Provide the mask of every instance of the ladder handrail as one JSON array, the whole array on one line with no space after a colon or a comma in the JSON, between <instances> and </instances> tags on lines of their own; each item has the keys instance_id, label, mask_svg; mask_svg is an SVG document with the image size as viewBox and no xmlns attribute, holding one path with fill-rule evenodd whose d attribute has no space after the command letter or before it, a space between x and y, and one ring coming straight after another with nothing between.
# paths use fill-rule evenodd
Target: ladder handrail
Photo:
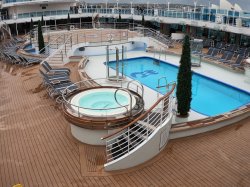
<instances>
[{"instance_id":1,"label":"ladder handrail","mask_svg":"<svg viewBox=\"0 0 250 187\"><path fill-rule=\"evenodd\" d=\"M62 43L58 46L57 50L56 50L52 53L47 56L41 63L44 61L48 61L51 57L52 58L59 50L60 52L63 56L63 48L68 42L71 38L73 36L69 35L67 39L65 39L63 43ZM54 41L63 36L64 35L62 35L58 36L55 40L52 41ZM51 42L47 45L45 46L49 46L51 43ZM66 53L65 54L66 56Z\"/></svg>"},{"instance_id":2,"label":"ladder handrail","mask_svg":"<svg viewBox=\"0 0 250 187\"><path fill-rule=\"evenodd\" d=\"M130 107L130 116L132 116L132 96L129 90L122 88L117 88L114 94L115 100L119 106L120 105L122 107L124 107L127 111L127 115L129 112L129 111L127 107L131 106ZM117 97L117 93L120 89L121 90L128 93L130 98L130 104L126 105L123 105L118 102Z\"/></svg>"},{"instance_id":3,"label":"ladder handrail","mask_svg":"<svg viewBox=\"0 0 250 187\"><path fill-rule=\"evenodd\" d=\"M140 86L142 86L140 88L142 93L141 94L142 99L144 96L144 86L141 84L143 83L141 83L137 80L132 80L130 81L129 81L127 85L127 89L129 89L130 84L132 84L136 85L136 84L133 83L135 82L139 84L139 85L139 86L136 86L138 87L136 88L139 89L137 88ZM137 95L138 93L140 95L138 92L139 91L137 90Z\"/></svg>"}]
</instances>

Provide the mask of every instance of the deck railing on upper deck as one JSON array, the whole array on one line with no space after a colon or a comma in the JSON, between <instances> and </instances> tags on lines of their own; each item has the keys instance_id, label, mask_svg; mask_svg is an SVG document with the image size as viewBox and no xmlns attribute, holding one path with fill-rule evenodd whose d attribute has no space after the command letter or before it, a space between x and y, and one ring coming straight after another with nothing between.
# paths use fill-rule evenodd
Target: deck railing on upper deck
<instances>
[{"instance_id":1,"label":"deck railing on upper deck","mask_svg":"<svg viewBox=\"0 0 250 187\"><path fill-rule=\"evenodd\" d=\"M195 10L191 8L187 9L150 9L138 10L134 8L118 8L120 9L114 8L82 8L77 12L72 11L68 9L68 10L37 11L17 14L18 15L2 15L1 18L2 20L15 19L28 18L46 16L67 16L68 13L77 15L98 13L100 14L107 15L105 14L113 15L113 18L117 20L116 15L120 14L123 15L131 15L130 19L133 19L133 16L139 16L143 15L148 16L162 18L166 17L169 18L179 18L183 19L183 21L187 20L191 20L216 23L233 26L237 26L238 27L236 19L242 20L242 24L240 27L250 27L250 13L245 11L226 10L220 9L216 9L205 7L200 7Z\"/></svg>"}]
</instances>

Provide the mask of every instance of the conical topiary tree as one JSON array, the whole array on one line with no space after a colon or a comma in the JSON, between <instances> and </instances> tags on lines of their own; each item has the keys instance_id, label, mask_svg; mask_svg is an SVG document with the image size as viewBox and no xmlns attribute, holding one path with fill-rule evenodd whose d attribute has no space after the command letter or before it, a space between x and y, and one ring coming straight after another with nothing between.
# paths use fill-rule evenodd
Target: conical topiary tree
<instances>
[{"instance_id":1,"label":"conical topiary tree","mask_svg":"<svg viewBox=\"0 0 250 187\"><path fill-rule=\"evenodd\" d=\"M42 26L46 25L44 23L44 19L42 14L41 21L41 26Z\"/></svg>"},{"instance_id":2,"label":"conical topiary tree","mask_svg":"<svg viewBox=\"0 0 250 187\"><path fill-rule=\"evenodd\" d=\"M31 44L31 40L34 36L34 32L33 34L34 25L32 17L30 23L30 29L29 27L30 31L30 42Z\"/></svg>"},{"instance_id":3,"label":"conical topiary tree","mask_svg":"<svg viewBox=\"0 0 250 187\"><path fill-rule=\"evenodd\" d=\"M121 22L121 13L119 13L118 23L119 22Z\"/></svg>"},{"instance_id":4,"label":"conical topiary tree","mask_svg":"<svg viewBox=\"0 0 250 187\"><path fill-rule=\"evenodd\" d=\"M38 24L38 45L40 53L42 53L46 50L45 49L44 46L45 48L44 40L43 36L41 23L39 19Z\"/></svg>"},{"instance_id":5,"label":"conical topiary tree","mask_svg":"<svg viewBox=\"0 0 250 187\"><path fill-rule=\"evenodd\" d=\"M70 14L68 12L67 25L67 29L70 30Z\"/></svg>"},{"instance_id":6,"label":"conical topiary tree","mask_svg":"<svg viewBox=\"0 0 250 187\"><path fill-rule=\"evenodd\" d=\"M30 26L30 31L32 31L34 27L33 19L31 17Z\"/></svg>"},{"instance_id":7,"label":"conical topiary tree","mask_svg":"<svg viewBox=\"0 0 250 187\"><path fill-rule=\"evenodd\" d=\"M178 108L177 108L179 116L186 117L188 116L188 111L189 113L192 97L192 81L191 62L190 47L189 36L186 35L184 39L184 41L181 58L180 61L180 65L177 80L177 88L176 97L177 95Z\"/></svg>"},{"instance_id":8,"label":"conical topiary tree","mask_svg":"<svg viewBox=\"0 0 250 187\"><path fill-rule=\"evenodd\" d=\"M145 22L144 18L144 14L142 14L142 24L144 27Z\"/></svg>"}]
</instances>

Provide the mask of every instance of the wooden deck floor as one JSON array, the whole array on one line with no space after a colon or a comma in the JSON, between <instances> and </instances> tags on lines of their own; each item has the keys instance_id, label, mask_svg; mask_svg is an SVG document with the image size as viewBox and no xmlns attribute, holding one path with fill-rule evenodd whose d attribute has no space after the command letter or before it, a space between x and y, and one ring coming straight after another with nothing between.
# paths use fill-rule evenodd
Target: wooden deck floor
<instances>
[{"instance_id":1,"label":"wooden deck floor","mask_svg":"<svg viewBox=\"0 0 250 187\"><path fill-rule=\"evenodd\" d=\"M191 137L170 141L164 151L158 156L145 164L132 169L120 172L108 173L103 171L102 163L104 162L104 149L101 147L94 147L82 144L73 139L70 134L68 124L53 100L47 97L46 93L41 86L41 80L38 74L37 67L28 68L23 70L11 67L7 67L0 63L0 159L0 187L9 187L17 183L21 183L26 187L42 186L40 187L85 186L249 186L250 182L250 118L239 123L216 131ZM72 79L77 79L77 75L72 75Z\"/></svg>"}]
</instances>

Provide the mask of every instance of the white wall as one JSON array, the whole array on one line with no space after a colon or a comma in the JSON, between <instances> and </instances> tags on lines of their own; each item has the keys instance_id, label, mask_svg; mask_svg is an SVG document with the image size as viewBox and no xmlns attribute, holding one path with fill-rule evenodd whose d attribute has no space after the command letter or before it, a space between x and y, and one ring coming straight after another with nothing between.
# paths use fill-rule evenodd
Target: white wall
<instances>
[{"instance_id":1,"label":"white wall","mask_svg":"<svg viewBox=\"0 0 250 187\"><path fill-rule=\"evenodd\" d=\"M36 12L50 11L59 10L69 10L71 5L72 6L75 4L69 3L54 3L52 4L48 4L48 6L46 6L46 9L42 9L42 6L41 8L40 4L31 5L21 6L10 7L9 10L9 15L25 13Z\"/></svg>"},{"instance_id":2,"label":"white wall","mask_svg":"<svg viewBox=\"0 0 250 187\"><path fill-rule=\"evenodd\" d=\"M71 124L71 132L74 137L81 142L88 144L95 145L105 145L105 141L101 140L101 138L108 135L108 130L93 130L79 127Z\"/></svg>"},{"instance_id":3,"label":"white wall","mask_svg":"<svg viewBox=\"0 0 250 187\"><path fill-rule=\"evenodd\" d=\"M75 56L86 56L101 55L105 55L106 53L106 45L94 47L87 46L86 44L82 44L81 46L80 43L74 51L73 54ZM127 49L127 51L135 50L136 49L145 47L146 49L146 44L143 42L137 42L137 41L132 44L132 42L130 42L122 44L114 44L113 46L111 42L108 49L115 49L117 47L121 53L122 45L126 47ZM79 48L85 46L86 46L84 51L79 51ZM115 50L110 50L110 54L114 54L115 52Z\"/></svg>"},{"instance_id":4,"label":"white wall","mask_svg":"<svg viewBox=\"0 0 250 187\"><path fill-rule=\"evenodd\" d=\"M215 124L211 125L203 126L196 128L191 128L193 127L182 129L180 127L180 130L175 131L173 127L170 131L170 139L175 139L190 136L202 133L207 132L221 128L235 123L248 117L249 117L250 113L250 112L249 112L242 115L237 116L234 118L221 122L219 122Z\"/></svg>"}]
</instances>

